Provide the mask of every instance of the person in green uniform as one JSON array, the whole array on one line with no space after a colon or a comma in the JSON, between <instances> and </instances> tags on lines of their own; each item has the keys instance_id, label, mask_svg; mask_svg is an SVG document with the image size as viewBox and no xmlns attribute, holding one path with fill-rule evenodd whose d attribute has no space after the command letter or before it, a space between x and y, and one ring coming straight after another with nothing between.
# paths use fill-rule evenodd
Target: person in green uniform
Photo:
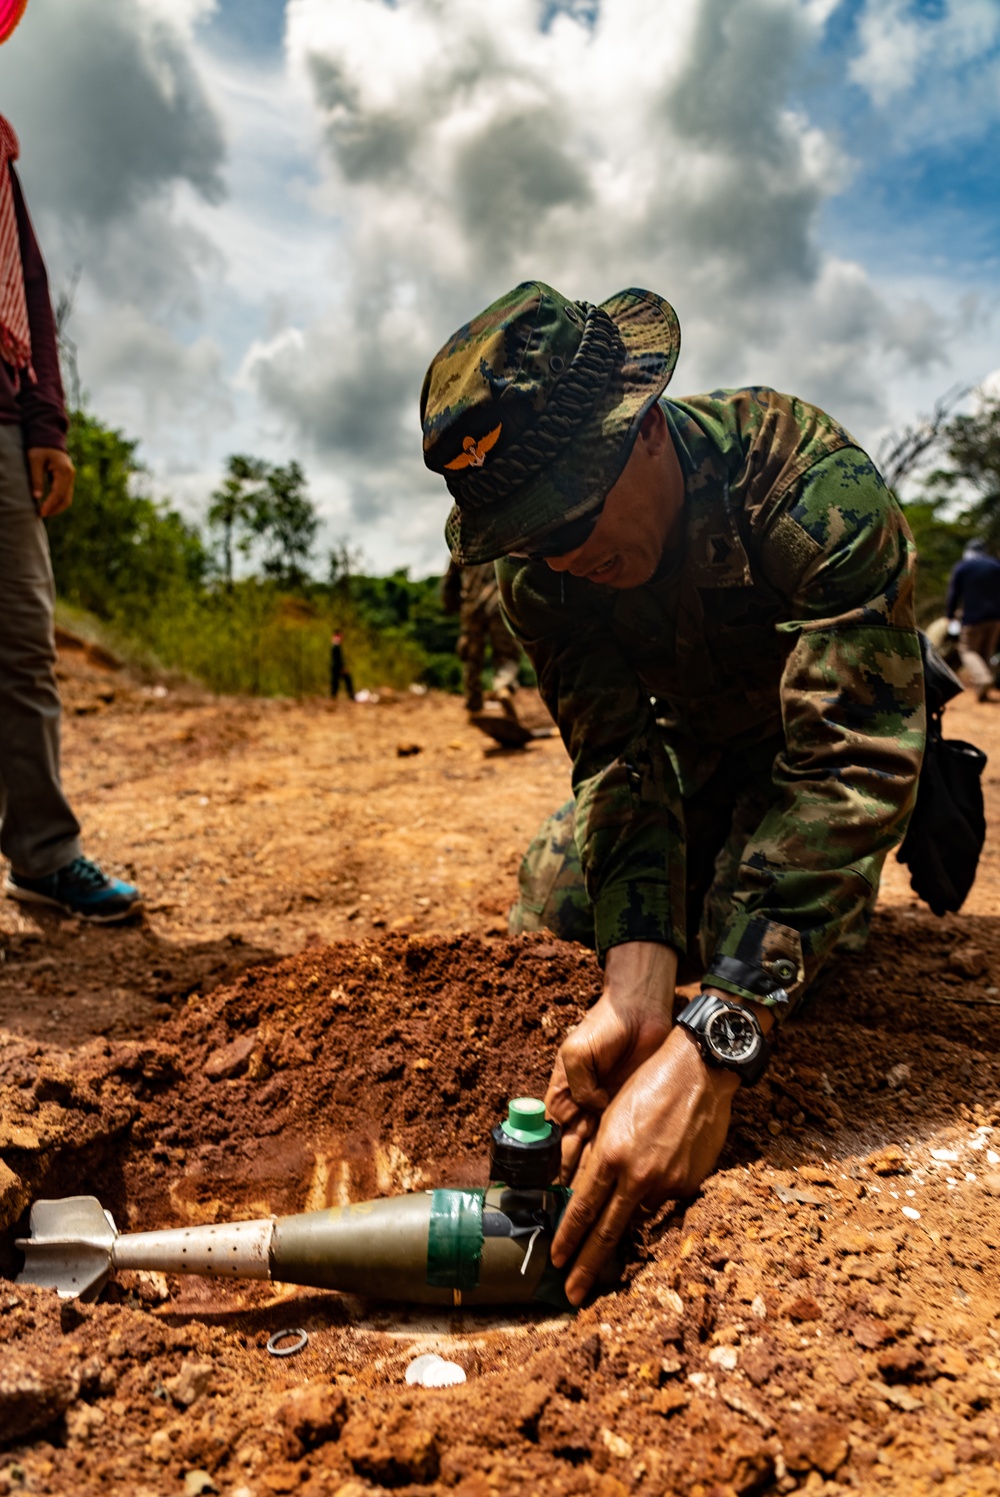
<instances>
[{"instance_id":1,"label":"person in green uniform","mask_svg":"<svg viewBox=\"0 0 1000 1497\"><path fill-rule=\"evenodd\" d=\"M569 300L542 283L523 283L456 332L430 364L421 399L425 463L445 478L453 501L445 532L453 557L464 566L495 560L506 619L531 660L572 762L572 799L542 826L522 866L513 930L545 928L595 947L604 971L602 996L560 1048L545 1101L564 1129L564 1173L575 1189L552 1250L557 1264L573 1261L566 1292L580 1302L635 1211L693 1192L714 1166L725 1139L735 1088L755 1082L768 1062L772 1026L790 1014L833 954L864 945L886 854L902 840L914 801L924 742L924 681L913 610L915 551L902 514L870 459L843 428L815 406L767 388L729 389L682 399L665 398L681 342L676 314L659 295L632 287L598 306ZM703 992L672 1022L676 984L700 977Z\"/></svg>"}]
</instances>

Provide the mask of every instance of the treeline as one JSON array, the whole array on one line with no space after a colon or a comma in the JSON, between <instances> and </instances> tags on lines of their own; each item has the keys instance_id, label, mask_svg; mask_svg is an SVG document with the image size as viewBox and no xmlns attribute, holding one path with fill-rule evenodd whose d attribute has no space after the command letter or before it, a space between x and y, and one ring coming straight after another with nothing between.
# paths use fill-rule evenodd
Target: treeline
<instances>
[{"instance_id":1,"label":"treeline","mask_svg":"<svg viewBox=\"0 0 1000 1497\"><path fill-rule=\"evenodd\" d=\"M82 610L102 623L110 640L137 662L190 674L218 692L303 696L328 690L330 633L339 628L355 686L404 688L414 682L449 690L458 689L462 671L455 652L459 622L441 609L438 577L413 580L404 569L386 577L364 576L357 556L343 543L330 554L323 579L312 573L319 520L300 465L275 466L239 454L230 459L224 479L208 503L204 528L189 523L170 505L144 494L136 444L83 411L72 416L68 446L78 473L74 506L47 527L58 591L63 608Z\"/></svg>"},{"instance_id":2,"label":"treeline","mask_svg":"<svg viewBox=\"0 0 1000 1497\"><path fill-rule=\"evenodd\" d=\"M68 447L77 469L77 495L73 507L48 527L58 590L63 603L96 617L133 657L195 676L216 691L299 696L327 691L330 633L339 628L355 686L404 688L414 682L449 690L459 690L458 620L442 610L437 576L414 581L404 569L384 578L363 574L359 557L343 542L328 554L323 576L316 577L315 545L320 522L300 464L273 465L247 455L232 455L222 481L207 503L204 527L193 526L168 504L144 494L137 445L83 410L72 417ZM918 616L925 623L942 611L949 572L970 540L981 537L1000 553L1000 399L980 394L974 413L955 415L945 399L930 418L902 431L880 456L887 481L895 489L906 479L917 494L903 505L920 553Z\"/></svg>"},{"instance_id":3,"label":"treeline","mask_svg":"<svg viewBox=\"0 0 1000 1497\"><path fill-rule=\"evenodd\" d=\"M979 391L974 412L953 414L953 407L970 392L958 389L939 401L930 417L900 431L880 454L880 464L889 486L897 491L902 481L922 470L916 496L903 504L920 556L916 607L919 622L926 623L943 612L949 573L971 539L983 540L995 554L1000 554L1000 397Z\"/></svg>"}]
</instances>

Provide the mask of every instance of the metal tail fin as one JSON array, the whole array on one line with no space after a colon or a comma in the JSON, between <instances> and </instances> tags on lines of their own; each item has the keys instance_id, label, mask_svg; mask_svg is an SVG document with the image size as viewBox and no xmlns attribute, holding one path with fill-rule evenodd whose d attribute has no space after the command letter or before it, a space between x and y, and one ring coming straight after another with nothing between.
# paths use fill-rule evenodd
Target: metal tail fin
<instances>
[{"instance_id":1,"label":"metal tail fin","mask_svg":"<svg viewBox=\"0 0 1000 1497\"><path fill-rule=\"evenodd\" d=\"M94 1299L113 1273L112 1250L118 1234L112 1217L93 1196L77 1196L51 1201L38 1201L32 1206L29 1222L30 1238L17 1240L15 1246L25 1254L25 1265L17 1281L55 1289L62 1298Z\"/></svg>"}]
</instances>

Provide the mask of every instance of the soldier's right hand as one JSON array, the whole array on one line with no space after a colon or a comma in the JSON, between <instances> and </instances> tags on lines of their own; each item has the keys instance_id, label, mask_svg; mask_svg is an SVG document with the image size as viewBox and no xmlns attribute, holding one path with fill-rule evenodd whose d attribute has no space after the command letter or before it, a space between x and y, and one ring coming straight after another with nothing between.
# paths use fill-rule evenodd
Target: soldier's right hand
<instances>
[{"instance_id":1,"label":"soldier's right hand","mask_svg":"<svg viewBox=\"0 0 1000 1497\"><path fill-rule=\"evenodd\" d=\"M632 1073L660 1047L669 1032L678 958L671 948L656 943L638 942L611 948L606 959L604 988L601 998L564 1041L557 1056L545 1100L547 1111L563 1127L562 1181L569 1184L609 1102Z\"/></svg>"}]
</instances>

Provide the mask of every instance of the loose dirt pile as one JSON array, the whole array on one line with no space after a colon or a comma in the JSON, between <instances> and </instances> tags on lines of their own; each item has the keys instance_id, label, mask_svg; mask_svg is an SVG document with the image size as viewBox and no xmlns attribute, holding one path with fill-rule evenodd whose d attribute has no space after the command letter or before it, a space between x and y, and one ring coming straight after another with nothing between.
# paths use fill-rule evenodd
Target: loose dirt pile
<instances>
[{"instance_id":1,"label":"loose dirt pile","mask_svg":"<svg viewBox=\"0 0 1000 1497\"><path fill-rule=\"evenodd\" d=\"M93 931L8 905L0 914L9 959L0 979L0 1383L0 1492L356 1496L369 1492L679 1494L712 1497L758 1492L997 1494L1000 1426L1000 1020L996 856L991 845L966 914L939 922L915 904L893 865L872 942L785 1031L769 1078L739 1099L727 1154L697 1201L666 1211L630 1243L621 1286L574 1316L408 1311L292 1287L128 1275L91 1307L11 1282L30 1199L93 1192L131 1230L309 1209L396 1191L484 1180L487 1131L512 1093L541 1091L559 1041L600 987L591 954L540 936L513 941L501 935L519 847L566 791L566 763L558 744L541 743L519 757L489 753L450 701L404 700L372 710L162 699L117 679L110 702L100 660L75 677L67 775L93 847L112 867L136 870L154 910L134 931ZM427 1349L462 1363L469 1380L458 1389L409 1389L404 1368ZM990 708L964 701L949 711L948 730L1000 753ZM308 1330L308 1347L284 1361L267 1355L267 1337L289 1326Z\"/></svg>"}]
</instances>

